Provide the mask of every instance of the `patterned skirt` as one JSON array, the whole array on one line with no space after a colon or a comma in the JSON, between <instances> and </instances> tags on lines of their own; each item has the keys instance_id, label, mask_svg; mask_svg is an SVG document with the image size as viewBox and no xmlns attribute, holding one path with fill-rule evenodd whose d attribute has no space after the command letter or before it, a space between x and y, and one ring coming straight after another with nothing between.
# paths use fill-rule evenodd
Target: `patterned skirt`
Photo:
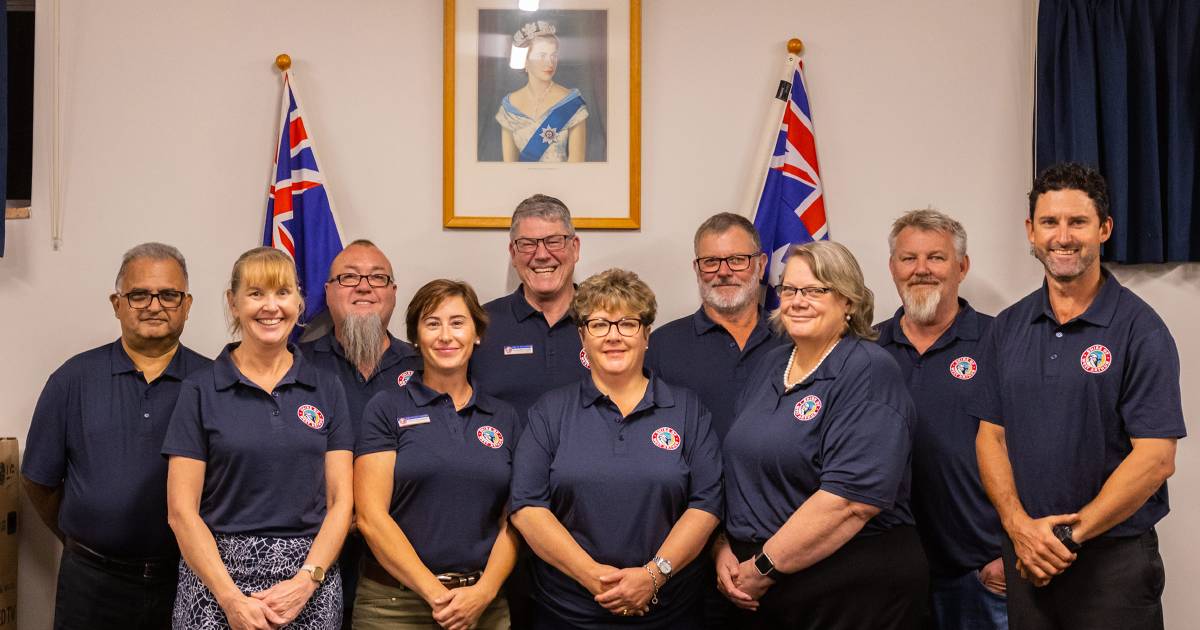
<instances>
[{"instance_id":1,"label":"patterned skirt","mask_svg":"<svg viewBox=\"0 0 1200 630\"><path fill-rule=\"evenodd\" d=\"M246 535L214 535L219 554L233 581L246 595L269 588L275 584L295 576L300 570L313 542L313 538L277 538ZM183 630L222 630L230 627L225 614L213 595L186 563L180 560L178 586L172 619L172 628ZM335 563L326 573L326 577L297 617L283 628L290 630L320 630L340 628L342 613L342 584L338 567Z\"/></svg>"}]
</instances>

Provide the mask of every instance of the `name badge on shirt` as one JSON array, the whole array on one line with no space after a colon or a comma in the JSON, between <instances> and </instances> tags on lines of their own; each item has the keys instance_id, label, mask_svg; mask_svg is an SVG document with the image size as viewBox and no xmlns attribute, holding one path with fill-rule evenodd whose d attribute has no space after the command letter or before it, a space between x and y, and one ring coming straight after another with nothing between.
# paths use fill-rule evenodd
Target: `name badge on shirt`
<instances>
[{"instance_id":1,"label":"name badge on shirt","mask_svg":"<svg viewBox=\"0 0 1200 630\"><path fill-rule=\"evenodd\" d=\"M532 345L512 345L508 346L504 346L504 356L531 355L534 351Z\"/></svg>"},{"instance_id":2,"label":"name badge on shirt","mask_svg":"<svg viewBox=\"0 0 1200 630\"><path fill-rule=\"evenodd\" d=\"M430 417L427 415L417 415L419 416L402 417L397 420L398 428L405 428L422 424L426 424L430 422Z\"/></svg>"}]
</instances>

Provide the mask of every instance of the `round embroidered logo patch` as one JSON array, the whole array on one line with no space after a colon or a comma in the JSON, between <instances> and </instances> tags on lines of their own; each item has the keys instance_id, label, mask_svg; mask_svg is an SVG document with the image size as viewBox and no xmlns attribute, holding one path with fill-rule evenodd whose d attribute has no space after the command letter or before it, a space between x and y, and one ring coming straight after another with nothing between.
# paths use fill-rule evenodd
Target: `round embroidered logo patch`
<instances>
[{"instance_id":1,"label":"round embroidered logo patch","mask_svg":"<svg viewBox=\"0 0 1200 630\"><path fill-rule=\"evenodd\" d=\"M325 421L323 413L315 406L306 404L299 407L297 411L297 416L304 424L313 429L321 429L324 425Z\"/></svg>"},{"instance_id":2,"label":"round embroidered logo patch","mask_svg":"<svg viewBox=\"0 0 1200 630\"><path fill-rule=\"evenodd\" d=\"M589 370L591 369L590 363L586 354L586 350L581 350L579 354L579 359L582 366Z\"/></svg>"},{"instance_id":3,"label":"round embroidered logo patch","mask_svg":"<svg viewBox=\"0 0 1200 630\"><path fill-rule=\"evenodd\" d=\"M970 380L977 372L978 367L976 362L972 357L966 356L962 356L953 360L950 365L950 373L956 378L962 380Z\"/></svg>"},{"instance_id":4,"label":"round embroidered logo patch","mask_svg":"<svg viewBox=\"0 0 1200 630\"><path fill-rule=\"evenodd\" d=\"M681 444L681 437L673 428L667 427L662 427L655 430L651 436L651 440L654 445L665 450L677 450Z\"/></svg>"},{"instance_id":5,"label":"round embroidered logo patch","mask_svg":"<svg viewBox=\"0 0 1200 630\"><path fill-rule=\"evenodd\" d=\"M1101 344L1095 344L1086 349L1081 356L1081 365L1084 370L1089 373L1097 374L1105 372L1110 366L1112 362L1112 355L1110 350L1105 346Z\"/></svg>"},{"instance_id":6,"label":"round embroidered logo patch","mask_svg":"<svg viewBox=\"0 0 1200 630\"><path fill-rule=\"evenodd\" d=\"M397 384L401 387L405 387L414 374L414 371L410 370L407 370L398 375L397 380Z\"/></svg>"},{"instance_id":7,"label":"round embroidered logo patch","mask_svg":"<svg viewBox=\"0 0 1200 630\"><path fill-rule=\"evenodd\" d=\"M477 439L484 445L493 449L499 449L504 443L504 438L501 432L496 428L490 425L486 425L479 428L476 433Z\"/></svg>"},{"instance_id":8,"label":"round embroidered logo patch","mask_svg":"<svg viewBox=\"0 0 1200 630\"><path fill-rule=\"evenodd\" d=\"M808 395L795 404L794 415L796 419L802 422L810 421L818 414L822 407L822 402L820 398L815 395Z\"/></svg>"}]
</instances>

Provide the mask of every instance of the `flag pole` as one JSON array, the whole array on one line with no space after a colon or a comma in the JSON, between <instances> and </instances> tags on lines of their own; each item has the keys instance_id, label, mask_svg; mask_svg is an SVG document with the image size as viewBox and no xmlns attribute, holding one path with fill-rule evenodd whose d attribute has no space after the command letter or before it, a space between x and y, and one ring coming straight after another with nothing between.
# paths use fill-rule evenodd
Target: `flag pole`
<instances>
[{"instance_id":1,"label":"flag pole","mask_svg":"<svg viewBox=\"0 0 1200 630\"><path fill-rule=\"evenodd\" d=\"M788 99L796 65L804 48L802 40L793 37L787 43L787 54L775 97L768 112L758 148L752 159L753 166L746 188L745 196L741 208L741 214L753 220L766 178L767 169L777 141L780 123Z\"/></svg>"}]
</instances>

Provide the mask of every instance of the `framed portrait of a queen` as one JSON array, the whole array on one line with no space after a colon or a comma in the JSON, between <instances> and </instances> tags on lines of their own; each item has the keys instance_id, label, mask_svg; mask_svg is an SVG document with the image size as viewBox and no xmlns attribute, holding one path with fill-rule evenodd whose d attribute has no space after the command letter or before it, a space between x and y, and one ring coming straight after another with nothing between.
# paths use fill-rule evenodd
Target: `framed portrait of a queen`
<instances>
[{"instance_id":1,"label":"framed portrait of a queen","mask_svg":"<svg viewBox=\"0 0 1200 630\"><path fill-rule=\"evenodd\" d=\"M561 199L570 207L577 228L634 229L640 227L640 0L444 0L443 225L454 228L507 228L512 209L527 196L541 192Z\"/></svg>"}]
</instances>

